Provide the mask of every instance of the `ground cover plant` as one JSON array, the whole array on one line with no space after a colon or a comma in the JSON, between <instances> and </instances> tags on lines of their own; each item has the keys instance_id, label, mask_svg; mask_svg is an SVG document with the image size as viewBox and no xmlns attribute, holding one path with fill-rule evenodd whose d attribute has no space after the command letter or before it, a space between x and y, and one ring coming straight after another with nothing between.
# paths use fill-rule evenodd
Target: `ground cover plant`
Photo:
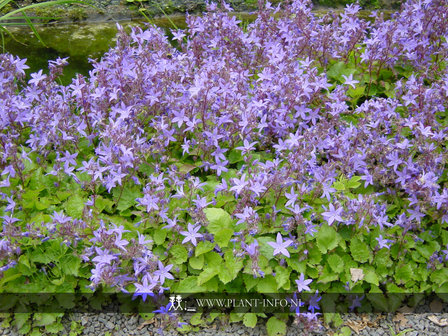
<instances>
[{"instance_id":1,"label":"ground cover plant","mask_svg":"<svg viewBox=\"0 0 448 336\"><path fill-rule=\"evenodd\" d=\"M343 13L314 17L308 1L296 0L275 8L268 3L260 3L257 19L243 29L227 4L210 4L204 16L187 16L187 30L173 30L172 42L158 27L136 28L129 34L120 29L116 46L94 63L89 76L78 75L69 86L57 82L67 59L50 61L48 74L40 70L25 81L26 62L9 54L0 55L0 106L1 200L2 236L0 242L0 293L65 293L97 291L135 293L139 300L147 300L151 293L315 293L313 301L289 314L197 314L187 325L165 305L154 314L179 331L193 330L198 325L219 318L254 326L258 320L266 321L269 334L284 333L288 320L318 328L322 309L321 293L448 293L448 202L447 171L448 81L447 60L448 7L444 0L409 1L388 21L375 12L369 21L357 17L359 6L350 4ZM22 333L61 332L61 314L40 313L14 314L8 321ZM339 323L338 314L324 314L325 322ZM381 306L385 300L368 304ZM358 309L355 301L348 309Z\"/></svg>"}]
</instances>

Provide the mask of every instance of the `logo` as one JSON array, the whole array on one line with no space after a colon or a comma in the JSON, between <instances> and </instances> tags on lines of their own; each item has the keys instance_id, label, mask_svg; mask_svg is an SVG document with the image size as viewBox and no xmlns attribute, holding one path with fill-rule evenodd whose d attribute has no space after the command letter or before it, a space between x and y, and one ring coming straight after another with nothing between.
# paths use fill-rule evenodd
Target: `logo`
<instances>
[{"instance_id":1,"label":"logo","mask_svg":"<svg viewBox=\"0 0 448 336\"><path fill-rule=\"evenodd\" d=\"M177 295L175 296L171 296L169 297L170 303L171 303L169 308L168 311L182 311L195 312L196 310L196 308L192 307L187 307L187 304L185 300L184 302L181 295Z\"/></svg>"}]
</instances>

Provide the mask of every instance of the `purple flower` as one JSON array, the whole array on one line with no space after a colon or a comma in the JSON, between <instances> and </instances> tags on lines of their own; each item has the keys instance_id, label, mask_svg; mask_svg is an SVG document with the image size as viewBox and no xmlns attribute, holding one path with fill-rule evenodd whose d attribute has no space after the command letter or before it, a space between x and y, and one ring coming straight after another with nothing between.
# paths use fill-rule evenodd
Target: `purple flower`
<instances>
[{"instance_id":1,"label":"purple flower","mask_svg":"<svg viewBox=\"0 0 448 336\"><path fill-rule=\"evenodd\" d=\"M197 207L198 208L205 208L210 204L213 202L207 202L207 198L206 197L202 197L202 199L198 194L195 201L194 199L193 202Z\"/></svg>"},{"instance_id":2,"label":"purple flower","mask_svg":"<svg viewBox=\"0 0 448 336\"><path fill-rule=\"evenodd\" d=\"M343 208L341 207L337 209L336 209L330 202L328 211L323 212L322 215L324 218L328 223L330 226L335 221L343 222L344 221L341 216L340 216L343 210ZM322 207L326 210L325 206Z\"/></svg>"},{"instance_id":3,"label":"purple flower","mask_svg":"<svg viewBox=\"0 0 448 336\"><path fill-rule=\"evenodd\" d=\"M184 30L179 30L181 29L174 31L172 31L173 36L173 40L181 41L186 35L184 32Z\"/></svg>"},{"instance_id":4,"label":"purple flower","mask_svg":"<svg viewBox=\"0 0 448 336\"><path fill-rule=\"evenodd\" d=\"M256 146L257 142L254 142L250 143L246 138L243 143L243 146L237 147L235 149L241 150L243 155L244 155L255 149L255 144Z\"/></svg>"},{"instance_id":5,"label":"purple flower","mask_svg":"<svg viewBox=\"0 0 448 336\"><path fill-rule=\"evenodd\" d=\"M154 311L153 312L153 313L165 315L169 315L169 316L173 315L173 311L170 310L170 309L173 304L174 303L170 302L165 306L162 306L158 309Z\"/></svg>"},{"instance_id":6,"label":"purple flower","mask_svg":"<svg viewBox=\"0 0 448 336\"><path fill-rule=\"evenodd\" d=\"M47 75L43 74L42 75L42 70L40 70L36 73L32 73L31 75L32 79L30 79L28 83L31 84L35 84L37 86L40 82L41 81L47 77Z\"/></svg>"},{"instance_id":7,"label":"purple flower","mask_svg":"<svg viewBox=\"0 0 448 336\"><path fill-rule=\"evenodd\" d=\"M5 208L5 211L13 213L16 205L16 203L13 199L12 197L7 197L7 200L8 204Z\"/></svg>"},{"instance_id":8,"label":"purple flower","mask_svg":"<svg viewBox=\"0 0 448 336\"><path fill-rule=\"evenodd\" d=\"M127 251L126 250L125 246L129 244L130 243L126 240L122 239L122 235L120 231L119 233L116 234L116 237L115 242L114 242L116 247L121 249L125 251Z\"/></svg>"},{"instance_id":9,"label":"purple flower","mask_svg":"<svg viewBox=\"0 0 448 336\"><path fill-rule=\"evenodd\" d=\"M294 242L290 239L287 239L283 242L282 234L278 233L277 234L276 242L268 242L269 245L274 248L273 254L274 256L280 253L287 257L290 257L290 255L286 248L292 244Z\"/></svg>"},{"instance_id":10,"label":"purple flower","mask_svg":"<svg viewBox=\"0 0 448 336\"><path fill-rule=\"evenodd\" d=\"M108 264L110 265L112 260L116 260L117 258L115 255L109 254L109 251L105 249L105 250L99 249L101 248L96 247L95 249L97 254L97 256L93 258L93 261L97 263L104 264Z\"/></svg>"},{"instance_id":11,"label":"purple flower","mask_svg":"<svg viewBox=\"0 0 448 336\"><path fill-rule=\"evenodd\" d=\"M421 221L421 217L422 219L425 215L424 213L420 212L420 206L418 206L414 209L409 209L407 210L410 215L409 216L409 220L413 220L414 219L418 222L420 223Z\"/></svg>"},{"instance_id":12,"label":"purple flower","mask_svg":"<svg viewBox=\"0 0 448 336\"><path fill-rule=\"evenodd\" d=\"M313 236L315 235L313 234L317 232L316 225L315 226L312 222L308 222L304 224L306 225L305 235L306 234L311 234L309 235Z\"/></svg>"},{"instance_id":13,"label":"purple flower","mask_svg":"<svg viewBox=\"0 0 448 336\"><path fill-rule=\"evenodd\" d=\"M166 279L174 279L173 275L170 273L169 272L173 266L171 264L165 267L159 260L158 262L158 267L159 269L154 272L154 276L155 275L159 276L159 281L162 286L165 280Z\"/></svg>"},{"instance_id":14,"label":"purple flower","mask_svg":"<svg viewBox=\"0 0 448 336\"><path fill-rule=\"evenodd\" d=\"M291 186L290 192L285 192L285 196L288 200L285 205L285 207L292 206L294 206L295 202L297 201L298 195L294 190L293 186L292 188Z\"/></svg>"},{"instance_id":15,"label":"purple flower","mask_svg":"<svg viewBox=\"0 0 448 336\"><path fill-rule=\"evenodd\" d=\"M444 260L447 261L448 261L448 243L446 246L446 249L441 251L445 256Z\"/></svg>"},{"instance_id":16,"label":"purple flower","mask_svg":"<svg viewBox=\"0 0 448 336\"><path fill-rule=\"evenodd\" d=\"M142 234L138 233L138 244L142 245L146 245L151 243L153 241L151 240L146 240L146 237Z\"/></svg>"},{"instance_id":17,"label":"purple flower","mask_svg":"<svg viewBox=\"0 0 448 336\"><path fill-rule=\"evenodd\" d=\"M148 285L148 277L144 276L146 277L143 277L143 283L141 284L137 283L133 283L136 288L136 290L133 296L133 298L138 297L136 296L141 296L143 301L146 301L147 295L152 296L153 294L153 290L158 282L154 281L153 280L153 279L149 277L150 282Z\"/></svg>"},{"instance_id":18,"label":"purple flower","mask_svg":"<svg viewBox=\"0 0 448 336\"><path fill-rule=\"evenodd\" d=\"M319 292L317 290L316 293L312 296L310 298L308 304L308 310L312 312L313 314L315 311L316 310L320 310L318 303L322 298L323 297L319 296Z\"/></svg>"},{"instance_id":19,"label":"purple flower","mask_svg":"<svg viewBox=\"0 0 448 336\"><path fill-rule=\"evenodd\" d=\"M310 289L308 285L313 281L310 279L306 279L305 281L304 275L302 272L299 278L300 279L295 280L296 283L298 287L298 292L303 292L301 291L305 290L309 291Z\"/></svg>"},{"instance_id":20,"label":"purple flower","mask_svg":"<svg viewBox=\"0 0 448 336\"><path fill-rule=\"evenodd\" d=\"M180 233L186 237L183 239L182 244L184 244L188 242L189 240L195 247L197 244L197 240L195 239L203 237L203 235L197 232L199 231L201 227L200 225L194 226L193 224L189 223L188 226L188 231L181 231Z\"/></svg>"},{"instance_id":21,"label":"purple flower","mask_svg":"<svg viewBox=\"0 0 448 336\"><path fill-rule=\"evenodd\" d=\"M153 210L159 210L159 207L158 202L161 200L156 196L148 194L145 194L143 198L138 198L135 200L141 204L141 205L146 206L146 210L147 212L151 212Z\"/></svg>"},{"instance_id":22,"label":"purple flower","mask_svg":"<svg viewBox=\"0 0 448 336\"><path fill-rule=\"evenodd\" d=\"M389 249L390 247L390 243L394 242L393 241L388 239L383 239L383 237L382 235L378 235L380 236L375 239L378 241L378 245L379 249L385 248Z\"/></svg>"},{"instance_id":23,"label":"purple flower","mask_svg":"<svg viewBox=\"0 0 448 336\"><path fill-rule=\"evenodd\" d=\"M248 245L244 244L243 247L244 249L251 257L256 255L258 250L258 242L259 241L255 240L250 244Z\"/></svg>"},{"instance_id":24,"label":"purple flower","mask_svg":"<svg viewBox=\"0 0 448 336\"><path fill-rule=\"evenodd\" d=\"M359 81L353 79L353 74L350 74L348 77L344 75L341 76L344 77L345 81L344 84L349 85L354 88L355 88L355 84L359 83Z\"/></svg>"},{"instance_id":25,"label":"purple flower","mask_svg":"<svg viewBox=\"0 0 448 336\"><path fill-rule=\"evenodd\" d=\"M234 178L232 179L234 186L230 188L230 191L235 191L236 194L239 195L248 183L245 179L246 179L246 174L243 174L240 179L236 178Z\"/></svg>"},{"instance_id":26,"label":"purple flower","mask_svg":"<svg viewBox=\"0 0 448 336\"><path fill-rule=\"evenodd\" d=\"M52 216L50 216L53 220L54 221L59 222L57 223L63 224L72 221L72 218L63 214L63 211L57 212L55 211Z\"/></svg>"},{"instance_id":27,"label":"purple flower","mask_svg":"<svg viewBox=\"0 0 448 336\"><path fill-rule=\"evenodd\" d=\"M361 307L361 302L364 298L364 295L363 295L360 297L356 295L354 299L353 298L352 303L349 308L352 312L356 307Z\"/></svg>"}]
</instances>

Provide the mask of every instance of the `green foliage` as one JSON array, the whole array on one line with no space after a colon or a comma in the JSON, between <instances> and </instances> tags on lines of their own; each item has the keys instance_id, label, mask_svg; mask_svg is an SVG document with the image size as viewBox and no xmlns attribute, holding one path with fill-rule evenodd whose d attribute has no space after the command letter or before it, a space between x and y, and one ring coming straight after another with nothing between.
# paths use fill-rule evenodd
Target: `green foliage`
<instances>
[{"instance_id":1,"label":"green foliage","mask_svg":"<svg viewBox=\"0 0 448 336\"><path fill-rule=\"evenodd\" d=\"M269 336L281 336L286 334L286 323L283 321L273 316L268 320L266 325L267 331Z\"/></svg>"},{"instance_id":2,"label":"green foliage","mask_svg":"<svg viewBox=\"0 0 448 336\"><path fill-rule=\"evenodd\" d=\"M130 237L138 232L152 239L150 245L154 254L166 264L172 264L175 279L167 279L168 286L176 293L231 292L283 293L295 290L295 282L301 274L311 281L311 292L343 292L347 286L361 293L384 292L405 292L442 291L448 288L448 271L443 262L434 262L443 246L448 244L446 225L422 221L421 225L425 230L406 230L398 226L381 229L369 225L374 219L372 215L366 215L365 224L355 222L348 225L335 222L330 226L320 217L323 207L328 209L329 201L314 190L302 193L299 201L314 211L305 210L294 218L294 245L288 245L290 258L277 254L274 258L272 245L276 233L283 232L283 216L291 212L282 193L283 184L266 192L265 197L255 206L259 219L259 231L247 239L245 248L237 232L247 228L249 220L237 226L235 214L243 212L240 201L231 193L214 195L219 178L202 168L202 163L170 147L173 165L181 174L200 178L204 183L202 196L209 201L213 199L213 207L193 208L191 199L174 199L170 189L164 197L169 198L168 209L178 209L180 230L162 228L166 223L136 200L143 197L142 188L129 181L124 181L108 193L103 186L90 183L89 176L78 172L82 187L72 181L48 174L44 167L25 161L22 182L19 178L11 179L11 190L20 190L20 209L14 215L33 227L39 227L40 223L53 223L56 211L70 216L70 226L82 218L88 225L79 232L89 239L101 220L125 227ZM47 241L34 237L23 237L16 267L8 269L0 280L0 292L76 292L86 287L92 274L91 265L82 264L80 256L85 248L93 245L91 240L72 242L61 236ZM362 100L379 93L391 97L396 76L392 71L385 69L363 78L353 60L329 63L327 75L333 85L344 83L344 76L352 75L360 81L360 85L347 91L352 108L359 105ZM392 194L375 196L377 185L365 187L362 177L341 172L331 185L339 208L344 208L351 201L362 195L387 201L387 214L389 221L403 211L407 201ZM21 334L36 334L43 331L56 334L62 331L60 314L15 314L13 324ZM256 159L263 163L272 158L272 153L257 151L250 159L243 157L240 150L233 149L226 153L231 169L221 175L228 180L236 177L238 169ZM194 221L201 224L200 237L205 237L194 246L181 243L180 232L186 224ZM266 324L268 335L283 335L287 332L284 316L269 316ZM156 158L148 158L137 168L139 176L152 176L165 162ZM248 327L254 328L265 316L252 313L230 314L229 321L241 321ZM378 296L372 298L370 304L385 310L395 309L400 302ZM324 321L338 326L343 323L338 313L324 313ZM204 324L204 317L197 313L189 322L196 327ZM91 147L85 143L78 146L88 159L93 156ZM304 221L315 224L317 232L304 234ZM345 115L340 118L347 124L356 124L359 116ZM394 239L389 246L378 246L379 235ZM70 335L78 335L83 329L76 323L71 327ZM354 280L349 269L357 269L363 276ZM247 252L249 242L257 242L256 252ZM344 326L338 335L351 335L350 330ZM94 199L90 215L86 203ZM185 194L193 194L191 187L185 186ZM331 303L322 302L325 307L331 307ZM406 75L408 70L403 68L401 75ZM283 241L287 241L289 236L283 235ZM3 16L0 22L12 16ZM274 207L278 217L272 215ZM386 82L380 85L378 79Z\"/></svg>"},{"instance_id":3,"label":"green foliage","mask_svg":"<svg viewBox=\"0 0 448 336\"><path fill-rule=\"evenodd\" d=\"M350 243L350 251L352 256L354 260L362 263L367 262L372 255L371 251L370 251L368 246L363 241L358 238L354 238Z\"/></svg>"},{"instance_id":4,"label":"green foliage","mask_svg":"<svg viewBox=\"0 0 448 336\"><path fill-rule=\"evenodd\" d=\"M320 228L319 232L317 234L316 239L317 245L321 253L327 253L327 251L332 250L338 245L341 239L340 235L338 234L334 228L325 224L323 224Z\"/></svg>"},{"instance_id":5,"label":"green foliage","mask_svg":"<svg viewBox=\"0 0 448 336\"><path fill-rule=\"evenodd\" d=\"M13 36L11 32L7 27L11 25L11 21L17 20L21 20L23 22L20 24L28 26L31 29L33 33L44 46L45 44L36 29L33 23L32 19L37 19L48 20L48 17L30 17L25 13L28 11L32 11L44 7L61 5L66 4L82 4L92 6L85 2L77 0L52 0L54 1L49 1L33 4L23 7L16 9L11 9L6 13L0 16L0 33L2 40L5 33ZM13 0L4 0L0 2L0 10L8 6L13 3ZM18 25L21 23L12 23Z\"/></svg>"},{"instance_id":6,"label":"green foliage","mask_svg":"<svg viewBox=\"0 0 448 336\"><path fill-rule=\"evenodd\" d=\"M257 322L257 315L254 313L248 313L244 315L243 322L246 327L254 328L256 326Z\"/></svg>"}]
</instances>

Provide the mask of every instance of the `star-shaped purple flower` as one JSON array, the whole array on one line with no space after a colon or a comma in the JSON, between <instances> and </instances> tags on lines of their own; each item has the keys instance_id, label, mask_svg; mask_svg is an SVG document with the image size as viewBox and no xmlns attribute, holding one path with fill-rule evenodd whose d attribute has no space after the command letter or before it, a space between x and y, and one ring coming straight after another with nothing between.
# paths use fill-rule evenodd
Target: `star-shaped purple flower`
<instances>
[{"instance_id":1,"label":"star-shaped purple flower","mask_svg":"<svg viewBox=\"0 0 448 336\"><path fill-rule=\"evenodd\" d=\"M274 254L274 256L280 253L287 257L290 257L290 255L286 248L292 244L294 242L290 239L287 239L283 242L282 234L278 233L277 234L276 242L268 242L269 245L274 248L273 256Z\"/></svg>"},{"instance_id":2,"label":"star-shaped purple flower","mask_svg":"<svg viewBox=\"0 0 448 336\"><path fill-rule=\"evenodd\" d=\"M198 233L201 227L200 225L194 226L193 224L189 223L188 226L188 231L181 231L180 233L185 236L184 240L182 242L183 245L189 241L195 246L197 245L197 240L195 239L203 237L203 235Z\"/></svg>"},{"instance_id":3,"label":"star-shaped purple flower","mask_svg":"<svg viewBox=\"0 0 448 336\"><path fill-rule=\"evenodd\" d=\"M310 289L308 285L313 281L310 279L306 279L305 281L304 275L302 272L298 280L295 280L296 283L298 287L298 291L301 292L304 290L305 290L309 291Z\"/></svg>"}]
</instances>

